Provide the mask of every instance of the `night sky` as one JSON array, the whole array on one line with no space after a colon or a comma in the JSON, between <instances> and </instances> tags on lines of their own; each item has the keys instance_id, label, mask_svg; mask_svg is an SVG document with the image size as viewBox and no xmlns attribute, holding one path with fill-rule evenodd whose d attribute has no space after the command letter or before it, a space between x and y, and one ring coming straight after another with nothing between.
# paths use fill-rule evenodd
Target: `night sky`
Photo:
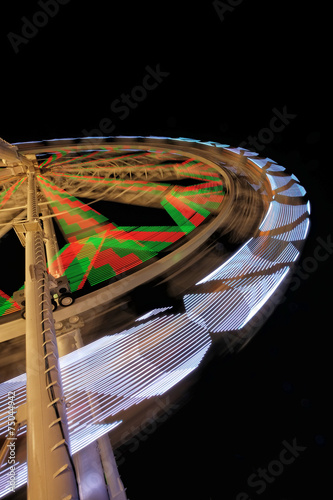
<instances>
[{"instance_id":1,"label":"night sky","mask_svg":"<svg viewBox=\"0 0 333 500\"><path fill-rule=\"evenodd\" d=\"M118 455L119 469L130 500L190 499L195 500L298 500L307 495L322 499L329 479L328 390L329 342L332 331L330 289L325 287L332 277L333 258L332 225L331 166L327 161L320 163L320 83L319 45L315 40L316 11L302 2L247 0L212 1L122 2L64 0L54 3L41 0L7 6L1 17L1 100L0 137L12 142L96 135L150 135L214 140L234 146L243 144L276 161L298 177L308 193L312 208L310 234L298 264L298 280L252 342L238 356L213 360L193 390L186 406L180 408L147 439L144 434L133 451L127 448ZM270 482L262 479L255 487L248 484L248 477L271 465L285 447L285 442L299 446L298 457ZM40 15L44 2L49 13Z\"/></svg>"}]
</instances>

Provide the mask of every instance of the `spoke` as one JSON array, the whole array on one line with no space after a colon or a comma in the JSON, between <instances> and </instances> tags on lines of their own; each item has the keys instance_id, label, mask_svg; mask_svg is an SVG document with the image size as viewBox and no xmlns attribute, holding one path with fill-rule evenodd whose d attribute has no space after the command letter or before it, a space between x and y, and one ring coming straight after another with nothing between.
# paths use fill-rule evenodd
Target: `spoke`
<instances>
[{"instance_id":1,"label":"spoke","mask_svg":"<svg viewBox=\"0 0 333 500\"><path fill-rule=\"evenodd\" d=\"M72 195L92 199L101 199L111 201L115 201L128 204L136 204L146 206L151 206L161 208L161 202L170 186L169 184L114 179L105 179L94 176L62 174L53 172L48 178L51 178L66 191Z\"/></svg>"},{"instance_id":2,"label":"spoke","mask_svg":"<svg viewBox=\"0 0 333 500\"><path fill-rule=\"evenodd\" d=\"M13 218L17 217L21 210L25 208L26 204L26 189L25 182L26 178L22 178L18 180L9 187L0 193L0 238L12 227Z\"/></svg>"},{"instance_id":3,"label":"spoke","mask_svg":"<svg viewBox=\"0 0 333 500\"><path fill-rule=\"evenodd\" d=\"M107 218L82 202L52 182L40 175L38 181L42 192L45 198L49 203L52 210L56 217L60 227L67 241L74 241L91 235L93 230L96 234L105 230L110 223ZM116 226L111 224L112 228Z\"/></svg>"},{"instance_id":4,"label":"spoke","mask_svg":"<svg viewBox=\"0 0 333 500\"><path fill-rule=\"evenodd\" d=\"M120 180L131 180L162 181L175 180L189 177L195 180L210 180L217 179L218 175L216 171L210 167L196 160L190 159L175 162L165 161L154 162L150 156L144 157L145 161L140 163L135 163L123 160L122 162L114 163L109 157L102 162L98 159L95 163L91 162L84 164L79 163L71 164L60 164L49 170L50 173L62 173L97 176L100 178L112 178Z\"/></svg>"},{"instance_id":5,"label":"spoke","mask_svg":"<svg viewBox=\"0 0 333 500\"><path fill-rule=\"evenodd\" d=\"M136 150L136 154L132 153L119 155L119 153L111 148L107 148L100 150L77 156L78 151L74 150L53 152L51 156L40 165L49 169L58 168L64 169L68 167L77 167L81 169L89 167L102 166L106 163L111 167L136 166L145 165L149 157L149 163L155 164L167 161L174 161L174 155L163 152L156 153L148 152L140 152ZM179 156L177 161L182 161L186 159Z\"/></svg>"},{"instance_id":6,"label":"spoke","mask_svg":"<svg viewBox=\"0 0 333 500\"><path fill-rule=\"evenodd\" d=\"M20 307L14 300L1 290L0 291L0 316L12 313L13 312L20 310Z\"/></svg>"},{"instance_id":7,"label":"spoke","mask_svg":"<svg viewBox=\"0 0 333 500\"><path fill-rule=\"evenodd\" d=\"M191 178L195 181L214 182L218 185L222 186L221 180L213 169L193 160L187 160L183 162L166 166L156 165L145 165L144 172L141 168L129 169L125 166L115 169L111 166L100 169L95 167L83 169L81 175L75 174L81 170L72 167L68 173L53 170L48 172L47 177L51 179L72 195L92 199L101 199L123 203L161 208L161 204L166 194L172 187L169 183L161 182L153 182L152 179L161 180L187 178ZM193 187L191 194L187 193L188 188L177 187L179 197L183 191L183 196L196 196L202 187ZM111 179L110 171L114 174L115 178ZM105 173L108 168L109 174Z\"/></svg>"},{"instance_id":8,"label":"spoke","mask_svg":"<svg viewBox=\"0 0 333 500\"><path fill-rule=\"evenodd\" d=\"M13 184L9 187L0 193L0 211L4 206L4 205L8 203L12 198L14 194L24 182L25 182L26 178L23 178L18 180Z\"/></svg>"}]
</instances>

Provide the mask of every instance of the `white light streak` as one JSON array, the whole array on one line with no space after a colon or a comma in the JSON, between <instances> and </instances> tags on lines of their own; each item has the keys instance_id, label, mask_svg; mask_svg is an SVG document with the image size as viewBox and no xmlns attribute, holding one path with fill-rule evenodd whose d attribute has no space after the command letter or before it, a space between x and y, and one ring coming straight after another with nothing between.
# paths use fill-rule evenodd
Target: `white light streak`
<instances>
[{"instance_id":1,"label":"white light streak","mask_svg":"<svg viewBox=\"0 0 333 500\"><path fill-rule=\"evenodd\" d=\"M233 260L248 244L252 239L252 238L246 242L242 247L225 262L219 267L207 276L197 283L195 284L198 285L199 285L208 281L209 281L214 278L215 275L219 272Z\"/></svg>"},{"instance_id":2,"label":"white light streak","mask_svg":"<svg viewBox=\"0 0 333 500\"><path fill-rule=\"evenodd\" d=\"M166 307L155 309L154 309L148 312L142 316L136 319L136 321L141 321L146 319L150 317L151 316L158 314L161 312L164 312L165 310L172 309L172 306L168 307Z\"/></svg>"},{"instance_id":3,"label":"white light streak","mask_svg":"<svg viewBox=\"0 0 333 500\"><path fill-rule=\"evenodd\" d=\"M253 308L248 316L244 322L239 328L240 329L244 327L245 325L263 306L275 291L286 276L287 274L290 270L290 268L287 268L284 272L280 279L277 282L263 298L257 305L257 306Z\"/></svg>"}]
</instances>

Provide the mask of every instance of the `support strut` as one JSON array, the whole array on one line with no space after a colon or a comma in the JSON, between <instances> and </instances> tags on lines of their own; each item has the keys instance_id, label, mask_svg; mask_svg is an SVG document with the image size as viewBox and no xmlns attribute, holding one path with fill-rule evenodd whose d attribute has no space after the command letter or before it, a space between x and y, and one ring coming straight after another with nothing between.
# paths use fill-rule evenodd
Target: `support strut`
<instances>
[{"instance_id":1,"label":"support strut","mask_svg":"<svg viewBox=\"0 0 333 500\"><path fill-rule=\"evenodd\" d=\"M28 474L28 500L42 500L79 499L76 479L70 452L69 434L64 401L56 338L53 320L43 237L39 218L35 169L31 165L28 169L28 198L27 209L28 229L26 233L26 269L25 284L26 306L26 361L27 383L27 452Z\"/></svg>"}]
</instances>

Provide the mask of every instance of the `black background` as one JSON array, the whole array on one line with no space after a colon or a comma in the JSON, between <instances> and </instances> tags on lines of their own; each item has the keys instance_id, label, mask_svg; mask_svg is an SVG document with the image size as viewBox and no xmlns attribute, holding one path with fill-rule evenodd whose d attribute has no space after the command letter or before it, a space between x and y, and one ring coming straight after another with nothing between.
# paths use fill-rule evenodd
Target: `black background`
<instances>
[{"instance_id":1,"label":"black background","mask_svg":"<svg viewBox=\"0 0 333 500\"><path fill-rule=\"evenodd\" d=\"M308 8L304 2L244 0L220 17L211 1L128 2L116 3L97 0L90 2L71 0L25 44L19 44L17 55L7 36L9 32L21 35L24 16L31 21L40 9L37 2L13 3L1 17L1 100L0 137L11 142L82 136L84 132L99 128L102 118L110 118L116 126L113 135L155 135L213 140L236 146L269 125L275 109L297 115L260 153L280 163L297 176L308 192L312 205L311 230L299 264L313 255L320 236L325 242L331 234L332 205L330 167L327 161L320 165L320 50L315 31L320 23L315 4ZM119 469L130 500L166 499L233 500L244 490L251 499L296 500L311 494L313 498L324 498L325 487L330 493L328 462L328 367L330 338L332 331L330 316L331 302L330 283L333 257L329 255L294 291L289 290L284 303L279 306L253 341L233 359L218 359L211 364L195 388L189 403L178 411L133 452L125 450ZM246 484L249 475L277 458L285 441L295 440L307 449L260 495ZM147 67L157 67L169 75L123 120L109 108L113 101L142 83Z\"/></svg>"}]
</instances>

